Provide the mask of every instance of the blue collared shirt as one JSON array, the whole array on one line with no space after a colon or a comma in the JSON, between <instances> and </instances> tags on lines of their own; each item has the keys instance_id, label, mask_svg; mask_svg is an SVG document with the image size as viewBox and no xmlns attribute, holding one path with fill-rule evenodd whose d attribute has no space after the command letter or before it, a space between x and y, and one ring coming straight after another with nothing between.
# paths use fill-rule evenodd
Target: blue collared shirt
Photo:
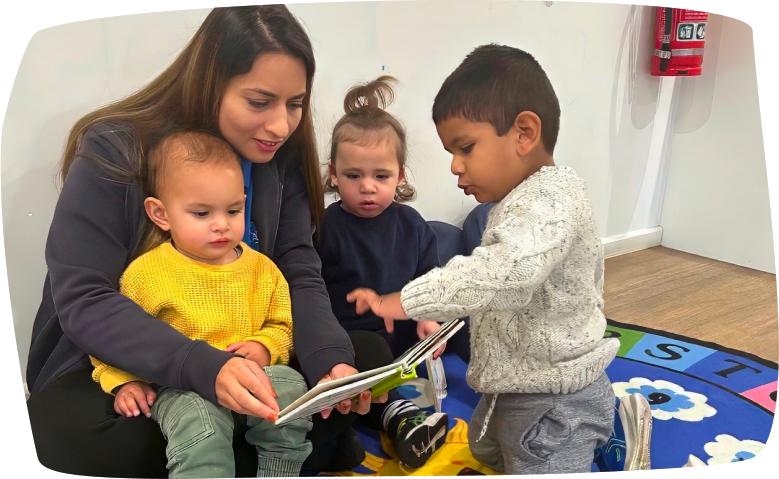
<instances>
[{"instance_id":1,"label":"blue collared shirt","mask_svg":"<svg viewBox=\"0 0 779 479\"><path fill-rule=\"evenodd\" d=\"M252 184L251 171L253 164L250 160L242 159L241 161L244 183L244 191L246 196L245 211L245 229L242 241L248 245L253 249L257 251L259 250L259 244L257 231L251 219L252 191L253 187Z\"/></svg>"}]
</instances>

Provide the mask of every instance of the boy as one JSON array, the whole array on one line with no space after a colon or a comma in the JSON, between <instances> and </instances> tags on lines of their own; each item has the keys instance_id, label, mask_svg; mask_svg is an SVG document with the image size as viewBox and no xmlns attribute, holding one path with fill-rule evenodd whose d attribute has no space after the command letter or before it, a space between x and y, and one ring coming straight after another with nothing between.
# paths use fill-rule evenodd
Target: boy
<instances>
[{"instance_id":1,"label":"boy","mask_svg":"<svg viewBox=\"0 0 779 479\"><path fill-rule=\"evenodd\" d=\"M406 285L401 292L380 296L370 290L358 289L348 295L360 313L371 309L378 317L448 319L470 315L472 352L467 377L469 385L483 394L469 426L469 444L474 457L491 468L509 474L589 472L595 449L608 441L613 426L615 399L605 368L617 354L618 339L603 339L606 323L602 312L603 254L583 181L568 167L556 166L552 156L559 128L560 105L548 78L532 55L507 46L487 45L476 48L444 82L433 104L433 119L444 148L453 155L451 170L458 178L458 186L481 203L494 203L481 244L469 257L457 257Z\"/></svg>"},{"instance_id":2,"label":"boy","mask_svg":"<svg viewBox=\"0 0 779 479\"><path fill-rule=\"evenodd\" d=\"M240 159L228 144L207 133L184 131L166 136L149 154L149 187L151 195L144 202L147 215L158 229L161 244L133 261L120 279L120 291L143 307L148 313L169 324L190 338L208 342L211 346L238 354L258 364L256 373L265 387L258 397L276 413L306 392L306 385L301 375L286 365L292 346L292 321L288 285L273 261L240 242L244 232L244 187ZM116 394L114 410L128 417L138 416L140 412L158 422L168 442L167 450L169 477L234 477L233 415L227 408L215 405L192 392L152 387L142 380L92 358L94 378L108 394ZM301 419L280 427L274 426L275 414L270 412L267 418L245 417L250 428L246 435L247 442L256 446L258 455L258 477L298 476L303 462L311 451L311 443L304 438L311 427L311 418Z\"/></svg>"}]
</instances>

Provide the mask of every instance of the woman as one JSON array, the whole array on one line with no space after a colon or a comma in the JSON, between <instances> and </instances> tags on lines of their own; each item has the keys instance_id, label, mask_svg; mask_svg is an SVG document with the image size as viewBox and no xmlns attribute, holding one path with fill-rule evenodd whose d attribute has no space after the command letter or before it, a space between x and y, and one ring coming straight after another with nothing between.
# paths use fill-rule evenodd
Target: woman
<instances>
[{"instance_id":1,"label":"woman","mask_svg":"<svg viewBox=\"0 0 779 479\"><path fill-rule=\"evenodd\" d=\"M86 115L72 128L61 163L62 188L50 229L45 252L48 269L41 306L35 319L27 373L31 396L27 404L38 456L44 467L73 474L132 477L166 477L165 442L155 422L142 416L127 418L114 415L111 398L92 379L88 354L156 384L194 392L237 413L261 416L266 407L251 393L261 381L243 358L190 339L148 314L116 290L119 277L129 262L159 242L143 209L146 151L159 135L174 128L204 129L224 138L244 157L249 225L245 239L276 263L290 284L297 366L311 384L356 373L355 358L349 337L333 317L312 240L324 209L311 115L310 102L315 63L309 38L286 7L278 5L214 9L173 64L147 86L126 98ZM353 405L348 400L337 407L342 414L317 416L310 438L315 446L305 469L325 470L354 468L364 455L344 413L369 411L370 399L362 399ZM254 475L257 469L253 449L236 440L237 475ZM341 460L335 464L324 461L334 455Z\"/></svg>"}]
</instances>

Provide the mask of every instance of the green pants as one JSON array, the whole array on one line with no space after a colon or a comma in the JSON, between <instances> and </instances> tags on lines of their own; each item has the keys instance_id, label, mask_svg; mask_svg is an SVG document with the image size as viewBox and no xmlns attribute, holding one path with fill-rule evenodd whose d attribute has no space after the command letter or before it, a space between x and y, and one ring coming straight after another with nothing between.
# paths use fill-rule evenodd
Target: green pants
<instances>
[{"instance_id":1,"label":"green pants","mask_svg":"<svg viewBox=\"0 0 779 479\"><path fill-rule=\"evenodd\" d=\"M157 398L151 409L153 419L159 424L168 442L166 451L170 478L212 478L235 477L235 465L232 445L233 431L233 417L230 410L207 401L195 393L163 388L158 391ZM258 458L257 477L290 477L299 476L302 464L312 449L311 442L306 440L306 435L312 426L311 418L299 419L278 427L264 419L251 416L242 416L251 427L246 434L246 441L257 448ZM278 404L282 409L308 391L305 382L300 374L287 366L277 365L264 368L274 387Z\"/></svg>"}]
</instances>

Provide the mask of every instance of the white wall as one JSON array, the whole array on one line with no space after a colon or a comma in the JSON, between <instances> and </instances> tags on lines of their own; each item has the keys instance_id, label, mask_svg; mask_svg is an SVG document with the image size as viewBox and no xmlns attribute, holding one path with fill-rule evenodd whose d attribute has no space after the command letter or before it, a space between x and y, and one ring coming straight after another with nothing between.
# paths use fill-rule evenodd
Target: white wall
<instances>
[{"instance_id":1,"label":"white wall","mask_svg":"<svg viewBox=\"0 0 779 479\"><path fill-rule=\"evenodd\" d=\"M661 222L664 246L739 265L776 273L765 159L759 108L752 33L748 24L726 17L717 17L708 28L702 77L679 79L683 82L670 159L670 167Z\"/></svg>"},{"instance_id":2,"label":"white wall","mask_svg":"<svg viewBox=\"0 0 779 479\"><path fill-rule=\"evenodd\" d=\"M635 222L636 211L659 203L662 197L653 191L640 192L649 157L649 147L659 93L659 80L649 76L649 49L643 44L651 27L648 7L600 3L554 2L503 0L481 1L457 0L396 0L378 2L378 20L379 56L389 72L405 83L395 110L409 128L412 145L411 169L421 192L415 206L428 218L460 223L476 204L472 198L463 197L449 171L450 158L442 148L430 118L433 99L444 80L475 46L492 42L515 46L531 52L548 74L557 93L562 108L561 129L555 156L557 163L574 167L587 183L598 226L604 237L659 225L659 209ZM667 121L667 115L658 119L664 125Z\"/></svg>"},{"instance_id":3,"label":"white wall","mask_svg":"<svg viewBox=\"0 0 779 479\"><path fill-rule=\"evenodd\" d=\"M529 50L546 70L558 94L562 110L561 131L555 155L557 163L574 167L587 183L597 225L602 236L613 237L659 224L664 182L661 157L649 147L660 140L669 120L668 111L657 107L661 92L661 80L649 76L649 36L652 23L650 8L590 3L491 1L290 4L310 32L318 63L314 94L315 118L323 159L327 149L329 131L341 113L343 94L352 84L390 72L402 82L397 101L391 108L409 129L411 177L420 194L413 204L426 218L460 223L476 203L462 195L449 171L449 158L441 147L430 118L433 99L443 80L475 46L492 41ZM7 264L12 309L21 366L25 367L31 326L39 301L45 269L43 249L56 198L53 175L68 129L77 118L105 102L119 98L147 82L169 64L209 11L205 9L109 18L54 27L37 33L29 43L15 82L2 131L2 199Z\"/></svg>"},{"instance_id":4,"label":"white wall","mask_svg":"<svg viewBox=\"0 0 779 479\"><path fill-rule=\"evenodd\" d=\"M69 129L78 118L104 103L125 96L161 72L194 33L207 12L202 10L118 17L62 25L37 32L30 41L17 73L3 125L1 157L3 225L12 312L21 368L25 370L33 320L39 304L46 270L43 251L56 200L55 171Z\"/></svg>"},{"instance_id":5,"label":"white wall","mask_svg":"<svg viewBox=\"0 0 779 479\"><path fill-rule=\"evenodd\" d=\"M658 79L639 74L645 81L635 87L636 78L620 74L632 66L626 55L634 38L625 36L626 31L637 31L648 26L633 25L630 6L620 5L554 3L551 8L539 2L452 2L444 12L438 2L376 3L378 46L378 58L388 71L405 82L396 111L409 128L413 145L411 166L421 193L415 205L426 217L459 223L476 203L462 196L449 172L449 158L442 149L430 119L432 100L444 79L475 45L491 42L513 45L531 51L548 73L558 94L562 109L561 132L555 156L558 163L573 166L587 181L598 227L603 235L621 234L630 230L634 210L639 202L639 191L648 149L629 148L639 139L648 143L658 90ZM638 124L631 119L639 93L645 110L639 113ZM634 226L639 229L657 225L658 217ZM371 71L364 79L376 74ZM640 58L649 61L648 54Z\"/></svg>"}]
</instances>

